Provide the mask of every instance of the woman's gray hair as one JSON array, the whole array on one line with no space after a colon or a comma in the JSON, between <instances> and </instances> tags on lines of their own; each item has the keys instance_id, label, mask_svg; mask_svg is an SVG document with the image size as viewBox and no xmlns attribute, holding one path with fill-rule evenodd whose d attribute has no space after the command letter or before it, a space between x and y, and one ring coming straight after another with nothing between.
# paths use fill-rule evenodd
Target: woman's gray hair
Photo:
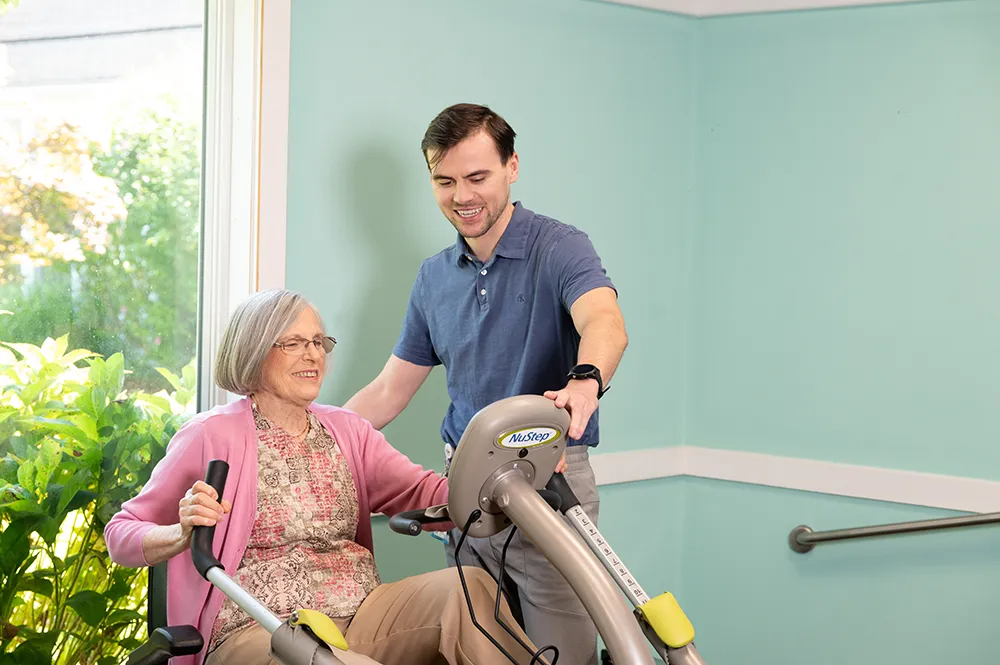
<instances>
[{"instance_id":1,"label":"woman's gray hair","mask_svg":"<svg viewBox=\"0 0 1000 665\"><path fill-rule=\"evenodd\" d=\"M306 308L311 308L317 315L317 319L322 320L314 306L300 294L286 290L265 290L253 294L238 306L229 321L218 350L215 369L215 382L220 388L239 395L248 395L260 389L263 366L268 354L283 332L293 325Z\"/></svg>"}]
</instances>

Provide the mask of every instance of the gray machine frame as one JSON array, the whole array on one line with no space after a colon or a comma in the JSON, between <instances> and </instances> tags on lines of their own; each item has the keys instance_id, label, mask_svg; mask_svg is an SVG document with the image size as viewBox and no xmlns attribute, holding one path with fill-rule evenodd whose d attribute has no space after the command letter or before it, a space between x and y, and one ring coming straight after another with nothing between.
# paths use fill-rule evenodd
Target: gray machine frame
<instances>
[{"instance_id":1,"label":"gray machine frame","mask_svg":"<svg viewBox=\"0 0 1000 665\"><path fill-rule=\"evenodd\" d=\"M548 398L534 395L519 395L500 400L479 411L468 425L451 461L448 513L455 525L464 525L476 509L482 513L469 530L470 537L486 537L502 531L513 522L568 580L594 621L616 665L653 665L649 646L669 665L706 665L692 641L678 648L668 647L638 611L650 598L584 511L561 475L553 473L565 447L571 415ZM554 481L561 506L576 534L538 493L549 486ZM630 612L621 593L637 610ZM429 511L440 516L440 508Z\"/></svg>"}]
</instances>

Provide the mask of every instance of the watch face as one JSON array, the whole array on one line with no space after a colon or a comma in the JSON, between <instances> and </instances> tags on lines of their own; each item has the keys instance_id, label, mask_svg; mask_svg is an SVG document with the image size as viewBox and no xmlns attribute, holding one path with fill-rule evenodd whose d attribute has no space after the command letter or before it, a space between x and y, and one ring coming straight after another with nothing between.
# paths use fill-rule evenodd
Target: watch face
<instances>
[{"instance_id":1,"label":"watch face","mask_svg":"<svg viewBox=\"0 0 1000 665\"><path fill-rule=\"evenodd\" d=\"M580 364L573 367L571 371L575 374L583 374L592 372L597 369L594 365L590 364Z\"/></svg>"}]
</instances>

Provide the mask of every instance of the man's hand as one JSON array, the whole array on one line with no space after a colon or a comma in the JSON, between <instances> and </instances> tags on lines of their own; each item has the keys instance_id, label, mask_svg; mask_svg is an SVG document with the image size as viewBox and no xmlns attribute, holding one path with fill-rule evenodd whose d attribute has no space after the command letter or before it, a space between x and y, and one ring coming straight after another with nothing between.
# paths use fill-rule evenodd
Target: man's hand
<instances>
[{"instance_id":1,"label":"man's hand","mask_svg":"<svg viewBox=\"0 0 1000 665\"><path fill-rule=\"evenodd\" d=\"M587 425L598 404L598 382L594 379L570 379L565 388L558 391L545 391L544 396L554 401L556 407L566 408L571 416L571 420L568 437L578 441L583 435Z\"/></svg>"},{"instance_id":2,"label":"man's hand","mask_svg":"<svg viewBox=\"0 0 1000 665\"><path fill-rule=\"evenodd\" d=\"M564 473L568 467L566 463L566 454L565 449L553 473Z\"/></svg>"}]
</instances>

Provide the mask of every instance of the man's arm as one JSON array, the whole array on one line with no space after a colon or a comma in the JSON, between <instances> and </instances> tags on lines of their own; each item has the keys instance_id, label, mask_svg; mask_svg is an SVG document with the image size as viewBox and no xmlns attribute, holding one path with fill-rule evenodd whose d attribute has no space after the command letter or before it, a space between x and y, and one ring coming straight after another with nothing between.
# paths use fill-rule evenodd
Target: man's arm
<instances>
[{"instance_id":1,"label":"man's arm","mask_svg":"<svg viewBox=\"0 0 1000 665\"><path fill-rule=\"evenodd\" d=\"M605 388L609 386L628 343L627 335L623 316L618 305L615 291L609 287L599 287L584 294L571 306L570 313L576 328L581 337L577 360L577 364L594 364L601 372L601 377ZM583 383L592 383L596 390L596 380Z\"/></svg>"},{"instance_id":2,"label":"man's arm","mask_svg":"<svg viewBox=\"0 0 1000 665\"><path fill-rule=\"evenodd\" d=\"M351 410L370 422L375 429L380 430L397 417L408 404L429 375L433 367L415 364L401 359L395 355L391 355L380 374L370 383L344 404L344 408Z\"/></svg>"},{"instance_id":3,"label":"man's arm","mask_svg":"<svg viewBox=\"0 0 1000 665\"><path fill-rule=\"evenodd\" d=\"M577 363L593 364L600 370L604 387L609 385L628 343L623 316L618 305L615 291L609 287L598 287L583 294L571 305L570 314L581 339L578 351ZM581 380L568 380L566 387L558 391L546 391L545 396L553 399L557 407L566 407L571 416L569 438L578 439L582 436L591 417L598 405L598 385L595 379Z\"/></svg>"}]
</instances>

